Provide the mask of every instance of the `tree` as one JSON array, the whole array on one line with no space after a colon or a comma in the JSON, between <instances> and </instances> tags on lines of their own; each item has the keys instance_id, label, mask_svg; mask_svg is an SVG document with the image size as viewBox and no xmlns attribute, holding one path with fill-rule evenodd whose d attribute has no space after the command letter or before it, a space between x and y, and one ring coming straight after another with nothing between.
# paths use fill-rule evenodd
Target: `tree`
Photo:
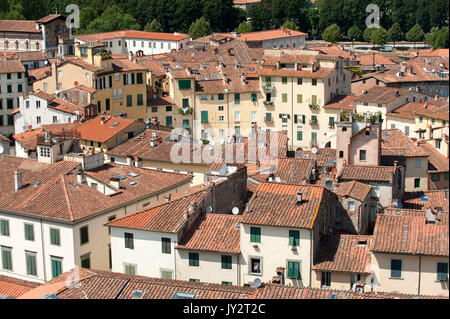
<instances>
[{"instance_id":1,"label":"tree","mask_svg":"<svg viewBox=\"0 0 450 319\"><path fill-rule=\"evenodd\" d=\"M363 37L365 41L366 42L370 43L371 42L371 38L374 31L375 33L376 29L377 28L366 28L363 33Z\"/></svg>"},{"instance_id":2,"label":"tree","mask_svg":"<svg viewBox=\"0 0 450 319\"><path fill-rule=\"evenodd\" d=\"M348 40L355 41L360 41L362 38L362 31L355 25L349 29L347 34Z\"/></svg>"},{"instance_id":3,"label":"tree","mask_svg":"<svg viewBox=\"0 0 450 319\"><path fill-rule=\"evenodd\" d=\"M439 32L434 45L433 44L433 49L448 48L449 48L449 28L447 27L443 27Z\"/></svg>"},{"instance_id":4,"label":"tree","mask_svg":"<svg viewBox=\"0 0 450 319\"><path fill-rule=\"evenodd\" d=\"M123 30L130 29L140 29L140 27L136 20L130 15L125 13L118 7L114 5L114 6L109 7L97 18L90 23L89 24L86 29L86 33L95 33L113 31Z\"/></svg>"},{"instance_id":5,"label":"tree","mask_svg":"<svg viewBox=\"0 0 450 319\"><path fill-rule=\"evenodd\" d=\"M421 25L415 24L406 34L406 39L411 42L414 42L414 47L415 49L416 42L422 41L424 38L424 32L420 26Z\"/></svg>"},{"instance_id":6,"label":"tree","mask_svg":"<svg viewBox=\"0 0 450 319\"><path fill-rule=\"evenodd\" d=\"M76 32L76 33L81 34L85 32L89 24L98 17L98 16L95 10L91 7L83 7L80 11L80 27Z\"/></svg>"},{"instance_id":7,"label":"tree","mask_svg":"<svg viewBox=\"0 0 450 319\"><path fill-rule=\"evenodd\" d=\"M235 31L236 32L241 34L251 32L252 30L252 25L250 23L246 22L242 22L237 28Z\"/></svg>"},{"instance_id":8,"label":"tree","mask_svg":"<svg viewBox=\"0 0 450 319\"><path fill-rule=\"evenodd\" d=\"M248 11L248 16L252 24L252 27L254 31L266 30L272 28L272 22L271 9L270 5L267 1L263 0L259 4L251 6Z\"/></svg>"},{"instance_id":9,"label":"tree","mask_svg":"<svg viewBox=\"0 0 450 319\"><path fill-rule=\"evenodd\" d=\"M394 42L394 46L395 48L395 43L404 39L404 35L402 31L399 23L394 23L388 31L388 33L390 40Z\"/></svg>"},{"instance_id":10,"label":"tree","mask_svg":"<svg viewBox=\"0 0 450 319\"><path fill-rule=\"evenodd\" d=\"M433 47L434 46L440 30L439 29L438 27L433 27L430 32L425 35L425 39L424 40L427 45L431 47Z\"/></svg>"},{"instance_id":11,"label":"tree","mask_svg":"<svg viewBox=\"0 0 450 319\"><path fill-rule=\"evenodd\" d=\"M377 28L372 34L371 39L371 43L374 45L378 45L380 46L386 44L389 40L389 35L387 31L383 28L379 27L381 28Z\"/></svg>"},{"instance_id":12,"label":"tree","mask_svg":"<svg viewBox=\"0 0 450 319\"><path fill-rule=\"evenodd\" d=\"M152 21L145 26L144 31L151 32L164 32L164 31L161 24L155 19L152 20Z\"/></svg>"},{"instance_id":13,"label":"tree","mask_svg":"<svg viewBox=\"0 0 450 319\"><path fill-rule=\"evenodd\" d=\"M189 29L189 35L193 38L191 39L195 39L206 36L206 35L211 34L211 29L210 22L206 21L204 17L200 18L193 22Z\"/></svg>"},{"instance_id":14,"label":"tree","mask_svg":"<svg viewBox=\"0 0 450 319\"><path fill-rule=\"evenodd\" d=\"M282 26L287 29L298 31L298 27L296 23L294 21L290 20L286 20Z\"/></svg>"},{"instance_id":15,"label":"tree","mask_svg":"<svg viewBox=\"0 0 450 319\"><path fill-rule=\"evenodd\" d=\"M326 28L322 35L322 37L325 41L333 43L335 43L341 40L342 38L342 34L340 29L338 25L337 24L333 24Z\"/></svg>"}]
</instances>

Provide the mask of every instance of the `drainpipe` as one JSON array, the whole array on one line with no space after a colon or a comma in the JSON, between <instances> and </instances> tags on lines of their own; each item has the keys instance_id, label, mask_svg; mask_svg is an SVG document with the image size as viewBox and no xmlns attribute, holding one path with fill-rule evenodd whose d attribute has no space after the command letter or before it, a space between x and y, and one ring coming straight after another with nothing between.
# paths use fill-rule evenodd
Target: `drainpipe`
<instances>
[{"instance_id":1,"label":"drainpipe","mask_svg":"<svg viewBox=\"0 0 450 319\"><path fill-rule=\"evenodd\" d=\"M309 283L308 287L311 287L312 277L313 259L313 229L311 229L310 232L310 267L309 265L310 270L310 274Z\"/></svg>"},{"instance_id":2,"label":"drainpipe","mask_svg":"<svg viewBox=\"0 0 450 319\"><path fill-rule=\"evenodd\" d=\"M44 235L42 219L40 219L41 236L42 252L43 267L44 277L44 282L47 282L46 266L45 259L45 252Z\"/></svg>"},{"instance_id":3,"label":"drainpipe","mask_svg":"<svg viewBox=\"0 0 450 319\"><path fill-rule=\"evenodd\" d=\"M421 278L421 255L419 255L419 271L418 286L418 295L420 295Z\"/></svg>"},{"instance_id":4,"label":"drainpipe","mask_svg":"<svg viewBox=\"0 0 450 319\"><path fill-rule=\"evenodd\" d=\"M294 78L291 78L291 110L292 108L291 115L291 147L294 148L293 144L294 142L293 136L294 134L294 96L293 92Z\"/></svg>"}]
</instances>

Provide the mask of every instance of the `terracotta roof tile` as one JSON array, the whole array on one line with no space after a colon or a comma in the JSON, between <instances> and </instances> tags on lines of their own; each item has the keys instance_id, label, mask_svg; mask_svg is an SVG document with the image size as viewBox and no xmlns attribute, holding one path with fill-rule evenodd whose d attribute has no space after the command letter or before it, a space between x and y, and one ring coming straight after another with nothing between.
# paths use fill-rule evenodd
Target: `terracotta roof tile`
<instances>
[{"instance_id":1,"label":"terracotta roof tile","mask_svg":"<svg viewBox=\"0 0 450 319\"><path fill-rule=\"evenodd\" d=\"M189 38L189 36L184 34L178 33L149 32L133 30L125 30L121 31L115 31L102 33L78 35L74 37L85 42L102 41L110 39L119 38L127 38L144 39L167 40L178 41L183 40Z\"/></svg>"},{"instance_id":2,"label":"terracotta roof tile","mask_svg":"<svg viewBox=\"0 0 450 319\"><path fill-rule=\"evenodd\" d=\"M393 156L416 157L427 157L428 153L416 145L411 139L398 129L391 129L387 130L383 130L381 138L381 146L382 156Z\"/></svg>"},{"instance_id":3,"label":"terracotta roof tile","mask_svg":"<svg viewBox=\"0 0 450 319\"><path fill-rule=\"evenodd\" d=\"M324 104L324 108L331 109L335 109L350 110L354 111L356 109L355 96L347 95L348 96L343 95L339 95L330 101L325 105Z\"/></svg>"},{"instance_id":4,"label":"terracotta roof tile","mask_svg":"<svg viewBox=\"0 0 450 319\"><path fill-rule=\"evenodd\" d=\"M77 129L80 139L91 141L100 142L105 142L109 140L125 129L129 126L136 122L135 120L127 119L119 117L115 117L97 116L97 117L86 122L81 125ZM111 126L115 123L119 123L117 125ZM102 125L102 118L104 123Z\"/></svg>"},{"instance_id":5,"label":"terracotta roof tile","mask_svg":"<svg viewBox=\"0 0 450 319\"><path fill-rule=\"evenodd\" d=\"M18 279L11 277L0 275L0 295L12 297L17 298L40 285L39 283L32 282Z\"/></svg>"},{"instance_id":6,"label":"terracotta roof tile","mask_svg":"<svg viewBox=\"0 0 450 319\"><path fill-rule=\"evenodd\" d=\"M5 73L21 73L25 72L25 69L20 61L16 60L9 60L1 58L0 59L0 74Z\"/></svg>"},{"instance_id":7,"label":"terracotta roof tile","mask_svg":"<svg viewBox=\"0 0 450 319\"><path fill-rule=\"evenodd\" d=\"M273 178L280 178L282 183L286 183L301 184L305 180L309 181L312 171L315 167L315 161L311 159L295 158L278 158L276 169L267 169L269 170L260 169L258 174L251 176L253 178L264 182L268 181L269 176L273 174Z\"/></svg>"},{"instance_id":8,"label":"terracotta roof tile","mask_svg":"<svg viewBox=\"0 0 450 319\"><path fill-rule=\"evenodd\" d=\"M441 172L448 172L449 170L449 159L442 155L434 146L427 142L423 141L422 141L420 142L419 142L418 146L429 155L428 160L428 170L430 173Z\"/></svg>"},{"instance_id":9,"label":"terracotta roof tile","mask_svg":"<svg viewBox=\"0 0 450 319\"><path fill-rule=\"evenodd\" d=\"M403 203L403 207L408 209L425 210L430 207L432 210L436 210L436 207L440 207L443 210L449 212L449 205L448 190L435 190L433 191L409 192L403 193L402 201Z\"/></svg>"},{"instance_id":10,"label":"terracotta roof tile","mask_svg":"<svg viewBox=\"0 0 450 319\"><path fill-rule=\"evenodd\" d=\"M361 273L371 273L370 268L371 260L369 250L371 236L363 235L328 235L321 238L319 251L315 259L313 269L316 270L338 272Z\"/></svg>"},{"instance_id":11,"label":"terracotta roof tile","mask_svg":"<svg viewBox=\"0 0 450 319\"><path fill-rule=\"evenodd\" d=\"M364 201L369 194L372 188L369 184L362 183L355 181L350 181L348 182L342 182L337 184L337 188L335 192L338 196L346 196L354 198L360 201Z\"/></svg>"},{"instance_id":12,"label":"terracotta roof tile","mask_svg":"<svg viewBox=\"0 0 450 319\"><path fill-rule=\"evenodd\" d=\"M38 34L42 32L40 29L36 29L36 21L30 20L0 20L0 31L3 32L11 32L38 33Z\"/></svg>"},{"instance_id":13,"label":"terracotta roof tile","mask_svg":"<svg viewBox=\"0 0 450 319\"><path fill-rule=\"evenodd\" d=\"M338 176L339 180L346 180L369 181L382 181L392 183L396 168L387 166L364 166L346 165L342 170Z\"/></svg>"}]
</instances>

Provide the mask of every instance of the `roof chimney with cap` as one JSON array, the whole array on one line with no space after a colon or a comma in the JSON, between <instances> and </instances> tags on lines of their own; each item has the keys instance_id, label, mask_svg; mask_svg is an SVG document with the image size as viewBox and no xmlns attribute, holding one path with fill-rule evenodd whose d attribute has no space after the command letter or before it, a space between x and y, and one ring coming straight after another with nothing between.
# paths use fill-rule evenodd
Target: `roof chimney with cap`
<instances>
[{"instance_id":1,"label":"roof chimney with cap","mask_svg":"<svg viewBox=\"0 0 450 319\"><path fill-rule=\"evenodd\" d=\"M112 177L111 179L110 177L110 185L115 188L118 189L120 189L120 179L116 177Z\"/></svg>"},{"instance_id":2,"label":"roof chimney with cap","mask_svg":"<svg viewBox=\"0 0 450 319\"><path fill-rule=\"evenodd\" d=\"M301 189L298 189L297 194L297 203L300 204L302 203L303 199L303 193Z\"/></svg>"},{"instance_id":3,"label":"roof chimney with cap","mask_svg":"<svg viewBox=\"0 0 450 319\"><path fill-rule=\"evenodd\" d=\"M14 180L15 192L16 192L23 187L22 173L21 170L16 170L14 173Z\"/></svg>"}]
</instances>

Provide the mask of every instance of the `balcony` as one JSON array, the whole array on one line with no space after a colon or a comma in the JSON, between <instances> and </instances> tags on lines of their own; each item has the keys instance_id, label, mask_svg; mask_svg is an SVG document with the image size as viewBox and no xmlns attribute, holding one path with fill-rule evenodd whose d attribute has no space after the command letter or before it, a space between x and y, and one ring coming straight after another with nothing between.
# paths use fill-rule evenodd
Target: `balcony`
<instances>
[{"instance_id":1,"label":"balcony","mask_svg":"<svg viewBox=\"0 0 450 319\"><path fill-rule=\"evenodd\" d=\"M265 106L273 106L273 101L268 101L266 100L263 102Z\"/></svg>"},{"instance_id":2,"label":"balcony","mask_svg":"<svg viewBox=\"0 0 450 319\"><path fill-rule=\"evenodd\" d=\"M318 104L309 104L310 109L313 110L319 110L320 108Z\"/></svg>"},{"instance_id":3,"label":"balcony","mask_svg":"<svg viewBox=\"0 0 450 319\"><path fill-rule=\"evenodd\" d=\"M318 120L315 119L311 119L309 122L310 125L313 126L317 126L318 124Z\"/></svg>"},{"instance_id":4,"label":"balcony","mask_svg":"<svg viewBox=\"0 0 450 319\"><path fill-rule=\"evenodd\" d=\"M271 117L265 117L264 121L267 123L273 123L273 118Z\"/></svg>"},{"instance_id":5,"label":"balcony","mask_svg":"<svg viewBox=\"0 0 450 319\"><path fill-rule=\"evenodd\" d=\"M270 84L268 85L263 86L263 90L266 92L270 92L271 93L275 91L275 88Z\"/></svg>"}]
</instances>

